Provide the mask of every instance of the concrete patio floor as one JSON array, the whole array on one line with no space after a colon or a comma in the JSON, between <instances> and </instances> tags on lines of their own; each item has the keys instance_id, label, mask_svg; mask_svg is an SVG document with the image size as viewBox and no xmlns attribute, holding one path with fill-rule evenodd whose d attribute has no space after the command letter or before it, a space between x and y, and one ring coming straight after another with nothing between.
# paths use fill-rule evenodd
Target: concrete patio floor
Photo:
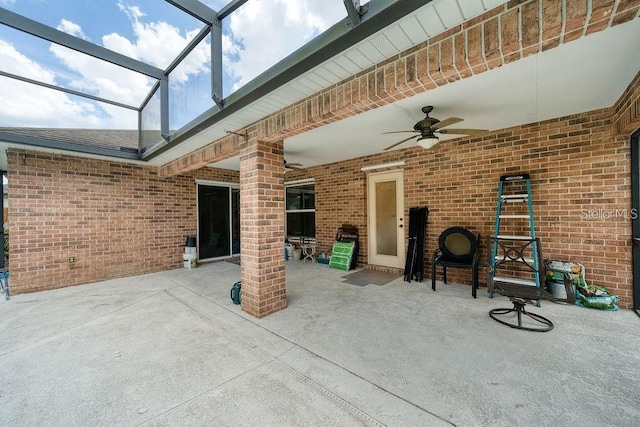
<instances>
[{"instance_id":1,"label":"concrete patio floor","mask_svg":"<svg viewBox=\"0 0 640 427\"><path fill-rule=\"evenodd\" d=\"M357 286L341 282L346 273L320 264L287 262L288 309L259 320L248 316L229 297L231 285L240 278L240 266L226 262L185 270L176 270L51 291L16 296L0 303L0 424L8 426L180 425L235 426L364 425L419 426L522 426L637 426L640 419L640 318L632 311L608 312L550 303L530 310L550 318L557 326L549 333L518 331L499 324L488 316L489 309L511 305L505 297L487 298L483 288L475 301L468 286L439 284L437 292L432 292L428 281L406 283L400 278L385 285Z\"/></svg>"}]
</instances>

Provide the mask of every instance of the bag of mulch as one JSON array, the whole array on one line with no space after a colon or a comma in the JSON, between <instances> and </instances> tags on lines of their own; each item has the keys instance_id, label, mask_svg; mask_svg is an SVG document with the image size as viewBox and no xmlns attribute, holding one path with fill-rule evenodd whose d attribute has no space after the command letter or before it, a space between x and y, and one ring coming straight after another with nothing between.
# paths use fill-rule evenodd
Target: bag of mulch
<instances>
[{"instance_id":1,"label":"bag of mulch","mask_svg":"<svg viewBox=\"0 0 640 427\"><path fill-rule=\"evenodd\" d=\"M600 309L604 310L615 311L620 310L616 303L618 302L619 298L616 296L608 295L610 296L585 296L578 292L577 295L576 304L583 307Z\"/></svg>"},{"instance_id":2,"label":"bag of mulch","mask_svg":"<svg viewBox=\"0 0 640 427\"><path fill-rule=\"evenodd\" d=\"M585 282L576 287L576 304L583 307L600 309L605 310L616 311L620 308L616 305L619 299L617 296L611 295L609 291L606 287L593 285L589 285Z\"/></svg>"},{"instance_id":3,"label":"bag of mulch","mask_svg":"<svg viewBox=\"0 0 640 427\"><path fill-rule=\"evenodd\" d=\"M563 276L562 272L566 272L571 275L576 292L576 304L583 307L614 311L620 310L617 304L619 298L611 294L608 288L587 283L585 277L585 269L583 265L579 263L558 261L558 260L547 261L547 281L562 280Z\"/></svg>"}]
</instances>

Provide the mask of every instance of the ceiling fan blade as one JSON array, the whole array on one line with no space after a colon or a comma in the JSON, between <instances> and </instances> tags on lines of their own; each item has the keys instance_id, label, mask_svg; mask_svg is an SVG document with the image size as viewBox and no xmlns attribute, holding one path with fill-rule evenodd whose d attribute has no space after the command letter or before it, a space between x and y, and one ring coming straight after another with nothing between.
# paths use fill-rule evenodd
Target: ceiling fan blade
<instances>
[{"instance_id":1,"label":"ceiling fan blade","mask_svg":"<svg viewBox=\"0 0 640 427\"><path fill-rule=\"evenodd\" d=\"M430 127L433 129L440 129L451 125L463 121L463 119L454 117L452 117L441 121Z\"/></svg>"},{"instance_id":2,"label":"ceiling fan blade","mask_svg":"<svg viewBox=\"0 0 640 427\"><path fill-rule=\"evenodd\" d=\"M383 151L386 151L403 143L407 141L416 137L417 136L411 136L396 143L383 149Z\"/></svg>"},{"instance_id":3,"label":"ceiling fan blade","mask_svg":"<svg viewBox=\"0 0 640 427\"><path fill-rule=\"evenodd\" d=\"M438 133L443 134L451 134L476 135L483 135L489 133L489 130L481 129L470 129L456 128L452 128L450 129L444 129L438 130Z\"/></svg>"},{"instance_id":4,"label":"ceiling fan blade","mask_svg":"<svg viewBox=\"0 0 640 427\"><path fill-rule=\"evenodd\" d=\"M411 130L405 130L401 131L396 131L384 132L381 134L387 134L404 133L410 133L408 132L414 133L418 133L421 131Z\"/></svg>"},{"instance_id":5,"label":"ceiling fan blade","mask_svg":"<svg viewBox=\"0 0 640 427\"><path fill-rule=\"evenodd\" d=\"M284 167L286 171L286 169L297 170L302 169L304 168L302 164L293 162L294 163L287 162L285 159L284 161Z\"/></svg>"}]
</instances>

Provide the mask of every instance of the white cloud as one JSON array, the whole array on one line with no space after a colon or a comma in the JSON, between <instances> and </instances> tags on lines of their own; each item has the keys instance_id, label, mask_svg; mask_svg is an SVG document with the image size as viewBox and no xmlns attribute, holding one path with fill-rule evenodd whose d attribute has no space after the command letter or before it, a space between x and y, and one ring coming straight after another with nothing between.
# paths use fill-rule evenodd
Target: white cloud
<instances>
[{"instance_id":1,"label":"white cloud","mask_svg":"<svg viewBox=\"0 0 640 427\"><path fill-rule=\"evenodd\" d=\"M77 73L77 78L69 83L72 88L84 92L107 99L134 106L138 106L151 89L152 83L148 77L78 52L56 44L52 44L49 50L69 69Z\"/></svg>"},{"instance_id":2,"label":"white cloud","mask_svg":"<svg viewBox=\"0 0 640 427\"><path fill-rule=\"evenodd\" d=\"M147 16L141 10L138 6L131 6L125 5L122 1L118 1L117 5L119 9L127 15L132 21L136 21L145 16Z\"/></svg>"},{"instance_id":3,"label":"white cloud","mask_svg":"<svg viewBox=\"0 0 640 427\"><path fill-rule=\"evenodd\" d=\"M72 22L65 19L62 19L60 23L57 28L59 30L84 40L88 40L88 38L82 30L80 26Z\"/></svg>"},{"instance_id":4,"label":"white cloud","mask_svg":"<svg viewBox=\"0 0 640 427\"><path fill-rule=\"evenodd\" d=\"M136 40L132 42L118 34L114 33L103 36L102 41L106 48L113 50L163 69L167 67L199 32L200 28L189 31L182 35L180 29L164 21L145 23L140 20L146 15L136 6L128 6L119 1L118 6L130 19ZM208 70L210 46L205 42L201 42L197 48L192 52L186 60L187 64L183 64L182 76L173 76L177 81L184 82L190 74L195 74Z\"/></svg>"},{"instance_id":5,"label":"white cloud","mask_svg":"<svg viewBox=\"0 0 640 427\"><path fill-rule=\"evenodd\" d=\"M297 0L274 0L270 2L250 0L228 17L230 34L223 38L224 65L226 71L234 81L233 90L237 89L284 58L338 21L347 14L342 2L328 2L324 0L314 0L302 2Z\"/></svg>"},{"instance_id":6,"label":"white cloud","mask_svg":"<svg viewBox=\"0 0 640 427\"><path fill-rule=\"evenodd\" d=\"M97 128L104 127L108 124L100 115L93 102L75 101L65 93L44 88L5 77L0 77L0 126L21 127L74 127ZM8 72L50 84L56 84L54 73L44 68L34 61L21 54L7 41L0 39L0 61L3 65L3 69Z\"/></svg>"},{"instance_id":7,"label":"white cloud","mask_svg":"<svg viewBox=\"0 0 640 427\"><path fill-rule=\"evenodd\" d=\"M0 5L10 5L15 4L16 0L0 0Z\"/></svg>"},{"instance_id":8,"label":"white cloud","mask_svg":"<svg viewBox=\"0 0 640 427\"><path fill-rule=\"evenodd\" d=\"M0 57L3 70L10 73L51 84L55 82L55 74L46 70L34 61L19 53L12 44L4 40L0 39Z\"/></svg>"}]
</instances>

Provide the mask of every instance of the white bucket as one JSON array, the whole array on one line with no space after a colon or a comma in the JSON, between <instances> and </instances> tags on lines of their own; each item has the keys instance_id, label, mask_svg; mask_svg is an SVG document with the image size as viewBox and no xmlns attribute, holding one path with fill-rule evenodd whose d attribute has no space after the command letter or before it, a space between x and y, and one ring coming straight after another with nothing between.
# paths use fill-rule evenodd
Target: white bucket
<instances>
[{"instance_id":1,"label":"white bucket","mask_svg":"<svg viewBox=\"0 0 640 427\"><path fill-rule=\"evenodd\" d=\"M301 258L301 249L294 249L293 252L293 260L295 261L299 261Z\"/></svg>"},{"instance_id":2,"label":"white bucket","mask_svg":"<svg viewBox=\"0 0 640 427\"><path fill-rule=\"evenodd\" d=\"M286 254L286 258L284 258L288 261L293 259L293 255L294 247L292 244L286 244L285 247Z\"/></svg>"},{"instance_id":3,"label":"white bucket","mask_svg":"<svg viewBox=\"0 0 640 427\"><path fill-rule=\"evenodd\" d=\"M185 247L185 254L195 254L196 252L196 247Z\"/></svg>"},{"instance_id":4,"label":"white bucket","mask_svg":"<svg viewBox=\"0 0 640 427\"><path fill-rule=\"evenodd\" d=\"M191 254L183 254L184 266L185 269L192 269L197 267L197 256L196 252Z\"/></svg>"}]
</instances>

